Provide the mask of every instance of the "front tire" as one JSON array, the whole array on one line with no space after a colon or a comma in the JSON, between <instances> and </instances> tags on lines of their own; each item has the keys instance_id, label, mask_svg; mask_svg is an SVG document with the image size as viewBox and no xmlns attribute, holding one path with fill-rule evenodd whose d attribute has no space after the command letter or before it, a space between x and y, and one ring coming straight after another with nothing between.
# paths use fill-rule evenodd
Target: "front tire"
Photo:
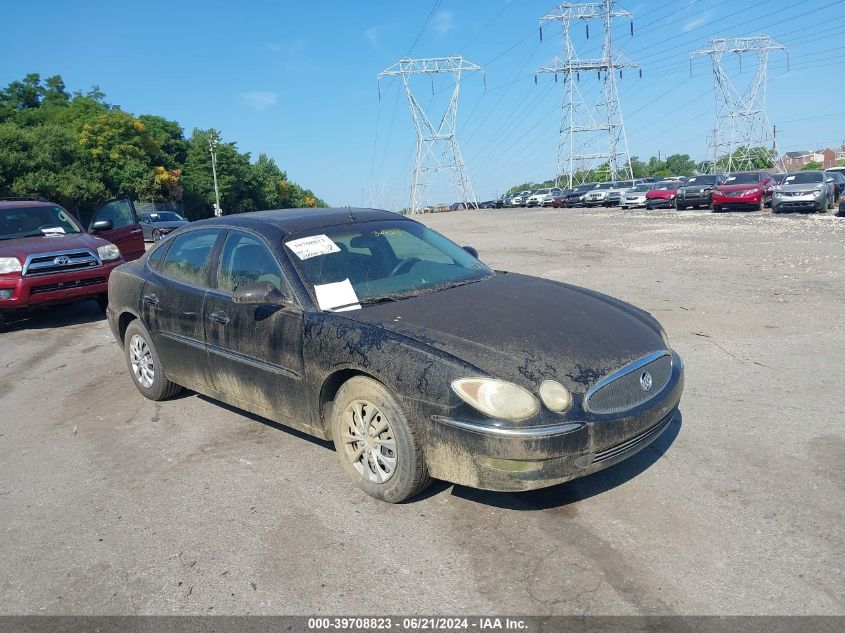
<instances>
[{"instance_id":1,"label":"front tire","mask_svg":"<svg viewBox=\"0 0 845 633\"><path fill-rule=\"evenodd\" d=\"M161 363L149 332L139 321L135 320L127 327L124 339L124 350L128 368L136 387L146 399L157 401L165 400L172 397L181 391L182 387L172 382L165 376Z\"/></svg>"},{"instance_id":2,"label":"front tire","mask_svg":"<svg viewBox=\"0 0 845 633\"><path fill-rule=\"evenodd\" d=\"M96 296L96 301L98 306L101 311L105 313L108 307L108 295L106 292Z\"/></svg>"},{"instance_id":3,"label":"front tire","mask_svg":"<svg viewBox=\"0 0 845 633\"><path fill-rule=\"evenodd\" d=\"M369 378L359 376L349 379L339 390L333 403L331 424L333 441L343 470L356 485L372 497L391 503L398 503L416 495L428 486L431 481L418 438L406 415L392 394L381 384Z\"/></svg>"},{"instance_id":4,"label":"front tire","mask_svg":"<svg viewBox=\"0 0 845 633\"><path fill-rule=\"evenodd\" d=\"M161 232L157 229L152 230L152 240L155 244L156 243L161 240L162 234L161 236Z\"/></svg>"},{"instance_id":5,"label":"front tire","mask_svg":"<svg viewBox=\"0 0 845 633\"><path fill-rule=\"evenodd\" d=\"M712 211L715 213L720 213L722 212L722 208L721 205L712 205Z\"/></svg>"}]
</instances>

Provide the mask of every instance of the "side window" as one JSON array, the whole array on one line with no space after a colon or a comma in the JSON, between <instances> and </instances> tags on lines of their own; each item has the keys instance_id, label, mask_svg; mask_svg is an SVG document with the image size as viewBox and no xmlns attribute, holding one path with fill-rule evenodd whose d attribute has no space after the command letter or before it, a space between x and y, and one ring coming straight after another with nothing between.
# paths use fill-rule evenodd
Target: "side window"
<instances>
[{"instance_id":1,"label":"side window","mask_svg":"<svg viewBox=\"0 0 845 633\"><path fill-rule=\"evenodd\" d=\"M214 246L219 235L219 230L215 229L192 231L175 237L159 269L162 274L173 279L200 286L205 286L206 273Z\"/></svg>"},{"instance_id":2,"label":"side window","mask_svg":"<svg viewBox=\"0 0 845 633\"><path fill-rule=\"evenodd\" d=\"M164 242L162 241L157 244L150 253L147 259L147 263L155 270L161 270L161 265L169 246L169 242Z\"/></svg>"},{"instance_id":3,"label":"side window","mask_svg":"<svg viewBox=\"0 0 845 633\"><path fill-rule=\"evenodd\" d=\"M217 284L218 289L227 292L233 292L240 286L251 283L262 281L270 282L279 290L284 293L281 269L275 257L259 239L248 234L232 230L227 237L223 249L220 261Z\"/></svg>"},{"instance_id":4,"label":"side window","mask_svg":"<svg viewBox=\"0 0 845 633\"><path fill-rule=\"evenodd\" d=\"M111 201L99 208L91 222L106 220L111 221L114 229L132 225L138 223L131 204L128 199L123 199Z\"/></svg>"}]
</instances>

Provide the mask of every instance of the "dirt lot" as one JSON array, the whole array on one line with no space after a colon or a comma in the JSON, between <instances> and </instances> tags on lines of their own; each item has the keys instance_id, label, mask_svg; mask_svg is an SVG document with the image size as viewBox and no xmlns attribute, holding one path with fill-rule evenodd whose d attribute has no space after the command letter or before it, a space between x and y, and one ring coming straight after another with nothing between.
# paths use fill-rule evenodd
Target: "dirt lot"
<instances>
[{"instance_id":1,"label":"dirt lot","mask_svg":"<svg viewBox=\"0 0 845 633\"><path fill-rule=\"evenodd\" d=\"M194 395L159 404L143 400L127 377L123 357L92 302L40 317L0 338L0 612L45 614L262 613L381 613L845 614L845 397L845 219L815 216L519 209L432 215L423 220L461 243L472 243L493 267L569 281L615 295L649 310L663 322L688 369L681 419L654 446L624 463L586 479L531 494L493 494L439 484L415 502L392 507L366 497L346 482L330 446Z\"/></svg>"}]
</instances>

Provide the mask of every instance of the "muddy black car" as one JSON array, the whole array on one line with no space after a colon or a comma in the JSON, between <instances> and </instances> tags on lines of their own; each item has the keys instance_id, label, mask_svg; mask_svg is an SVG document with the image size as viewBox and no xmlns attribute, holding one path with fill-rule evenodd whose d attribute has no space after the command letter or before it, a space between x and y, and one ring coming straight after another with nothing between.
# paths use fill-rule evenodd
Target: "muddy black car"
<instances>
[{"instance_id":1,"label":"muddy black car","mask_svg":"<svg viewBox=\"0 0 845 633\"><path fill-rule=\"evenodd\" d=\"M163 401L184 387L335 443L341 466L355 483L374 497L397 503L420 492L433 477L484 489L515 491L544 487L595 472L630 456L656 440L674 418L683 386L683 365L657 321L647 313L614 298L568 284L487 268L470 246L462 248L418 222L388 212L358 209L309 209L253 213L196 222L156 244L142 259L116 268L109 285L108 323L124 350L134 384L146 398Z\"/></svg>"}]
</instances>

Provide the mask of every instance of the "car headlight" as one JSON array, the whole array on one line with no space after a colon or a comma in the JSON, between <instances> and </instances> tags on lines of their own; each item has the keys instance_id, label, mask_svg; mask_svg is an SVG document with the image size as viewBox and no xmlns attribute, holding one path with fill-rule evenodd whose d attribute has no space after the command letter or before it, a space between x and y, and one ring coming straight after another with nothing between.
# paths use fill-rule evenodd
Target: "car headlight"
<instances>
[{"instance_id":1,"label":"car headlight","mask_svg":"<svg viewBox=\"0 0 845 633\"><path fill-rule=\"evenodd\" d=\"M572 398L571 394L564 386L557 382L552 380L546 380L540 385L539 394L544 405L550 410L557 413L563 412L568 409L572 402Z\"/></svg>"},{"instance_id":2,"label":"car headlight","mask_svg":"<svg viewBox=\"0 0 845 633\"><path fill-rule=\"evenodd\" d=\"M779 198L783 197L783 193L779 191L777 191L774 193L774 197Z\"/></svg>"},{"instance_id":3,"label":"car headlight","mask_svg":"<svg viewBox=\"0 0 845 633\"><path fill-rule=\"evenodd\" d=\"M120 258L121 254L117 246L113 244L106 244L108 245L101 246L97 248L98 255L101 261L106 261L115 260Z\"/></svg>"},{"instance_id":4,"label":"car headlight","mask_svg":"<svg viewBox=\"0 0 845 633\"><path fill-rule=\"evenodd\" d=\"M0 274L5 274L17 272L22 272L22 267L21 262L17 258L11 257L2 257L0 260Z\"/></svg>"},{"instance_id":5,"label":"car headlight","mask_svg":"<svg viewBox=\"0 0 845 633\"><path fill-rule=\"evenodd\" d=\"M815 190L812 192L814 197L821 197L822 193L822 191L820 190Z\"/></svg>"},{"instance_id":6,"label":"car headlight","mask_svg":"<svg viewBox=\"0 0 845 633\"><path fill-rule=\"evenodd\" d=\"M754 188L747 190L743 191L741 195L743 196L752 195L760 192L760 188Z\"/></svg>"},{"instance_id":7,"label":"car headlight","mask_svg":"<svg viewBox=\"0 0 845 633\"><path fill-rule=\"evenodd\" d=\"M525 389L517 385L497 379L485 378L465 378L452 381L452 388L460 398L484 414L494 418L510 420L523 420L531 417L539 411L539 404L536 398Z\"/></svg>"}]
</instances>

